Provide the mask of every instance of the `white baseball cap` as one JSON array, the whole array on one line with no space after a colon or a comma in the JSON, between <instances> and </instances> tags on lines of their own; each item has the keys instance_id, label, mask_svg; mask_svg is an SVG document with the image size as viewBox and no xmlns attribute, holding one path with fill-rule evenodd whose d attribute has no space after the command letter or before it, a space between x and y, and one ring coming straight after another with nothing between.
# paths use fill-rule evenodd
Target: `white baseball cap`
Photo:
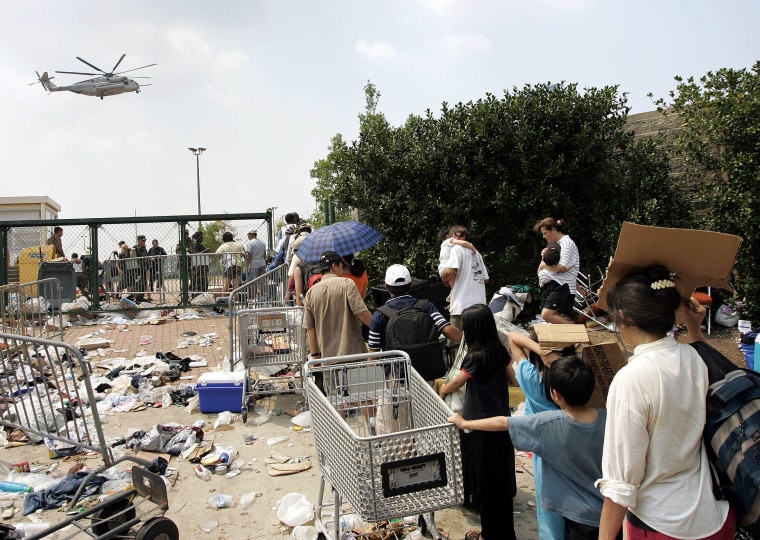
<instances>
[{"instance_id":1,"label":"white baseball cap","mask_svg":"<svg viewBox=\"0 0 760 540\"><path fill-rule=\"evenodd\" d=\"M406 266L399 264L393 264L387 270L385 276L385 283L390 286L403 286L411 283L411 278L410 273Z\"/></svg>"}]
</instances>

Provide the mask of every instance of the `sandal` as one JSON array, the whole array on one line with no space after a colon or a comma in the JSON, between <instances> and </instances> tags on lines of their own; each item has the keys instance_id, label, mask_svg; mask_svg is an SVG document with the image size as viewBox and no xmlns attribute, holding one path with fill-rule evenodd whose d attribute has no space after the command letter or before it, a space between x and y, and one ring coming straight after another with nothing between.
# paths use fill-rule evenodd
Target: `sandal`
<instances>
[{"instance_id":1,"label":"sandal","mask_svg":"<svg viewBox=\"0 0 760 540\"><path fill-rule=\"evenodd\" d=\"M474 531L470 531L466 533L464 540L477 540L481 537L481 533Z\"/></svg>"}]
</instances>

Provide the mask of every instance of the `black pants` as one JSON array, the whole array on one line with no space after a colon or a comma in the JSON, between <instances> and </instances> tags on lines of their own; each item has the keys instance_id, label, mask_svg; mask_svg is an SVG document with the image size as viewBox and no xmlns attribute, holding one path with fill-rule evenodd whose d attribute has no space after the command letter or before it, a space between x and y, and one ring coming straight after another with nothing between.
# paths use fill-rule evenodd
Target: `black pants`
<instances>
[{"instance_id":1,"label":"black pants","mask_svg":"<svg viewBox=\"0 0 760 540\"><path fill-rule=\"evenodd\" d=\"M513 505L513 498L516 494L515 464L514 449L508 432L494 432L475 431L468 433L461 432L465 505L480 511L482 535L487 540L515 540Z\"/></svg>"}]
</instances>

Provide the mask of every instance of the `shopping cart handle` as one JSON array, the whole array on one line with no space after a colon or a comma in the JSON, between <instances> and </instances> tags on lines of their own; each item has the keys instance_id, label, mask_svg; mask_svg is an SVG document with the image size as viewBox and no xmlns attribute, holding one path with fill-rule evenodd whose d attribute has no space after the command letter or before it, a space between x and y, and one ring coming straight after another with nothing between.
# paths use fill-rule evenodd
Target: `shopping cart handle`
<instances>
[{"instance_id":1,"label":"shopping cart handle","mask_svg":"<svg viewBox=\"0 0 760 540\"><path fill-rule=\"evenodd\" d=\"M406 352L398 350L375 352L313 359L309 356L303 367L304 371L304 376L308 376L311 371L316 371L311 369L312 366L317 367L352 363L367 360L383 361L389 359L399 359L401 356L407 363L411 363L409 355Z\"/></svg>"}]
</instances>

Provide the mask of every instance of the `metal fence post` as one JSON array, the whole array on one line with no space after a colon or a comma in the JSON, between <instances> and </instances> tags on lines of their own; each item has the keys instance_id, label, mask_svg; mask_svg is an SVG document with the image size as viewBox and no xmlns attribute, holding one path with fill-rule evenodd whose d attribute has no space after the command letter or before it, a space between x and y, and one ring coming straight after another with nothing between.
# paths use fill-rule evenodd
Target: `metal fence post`
<instances>
[{"instance_id":1,"label":"metal fence post","mask_svg":"<svg viewBox=\"0 0 760 540\"><path fill-rule=\"evenodd\" d=\"M178 248L180 271L181 300L180 303L183 307L189 306L189 292L188 294L189 273L187 251L187 221L178 221L180 235Z\"/></svg>"}]
</instances>

